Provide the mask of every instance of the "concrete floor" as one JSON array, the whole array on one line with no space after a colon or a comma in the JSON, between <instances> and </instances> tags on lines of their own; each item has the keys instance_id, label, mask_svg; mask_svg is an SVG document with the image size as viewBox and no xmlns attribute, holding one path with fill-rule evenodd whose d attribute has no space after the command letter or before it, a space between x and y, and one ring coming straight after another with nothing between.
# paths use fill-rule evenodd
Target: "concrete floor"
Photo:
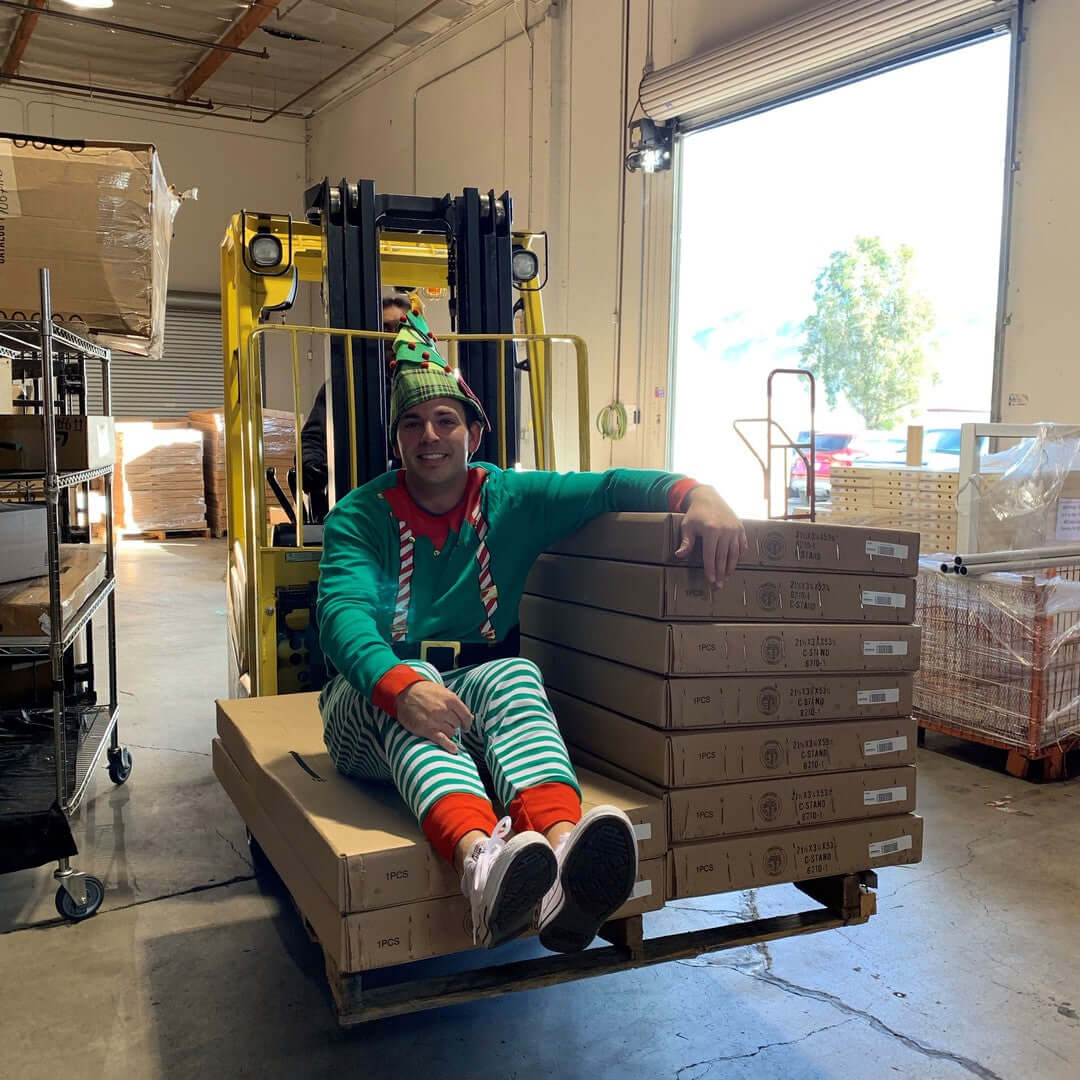
<instances>
[{"instance_id":1,"label":"concrete floor","mask_svg":"<svg viewBox=\"0 0 1080 1080\"><path fill-rule=\"evenodd\" d=\"M882 871L878 914L868 925L381 1022L343 1033L335 1024L320 961L279 890L254 879L241 822L210 771L209 744L214 728L213 698L225 693L223 542L123 545L119 563L121 725L136 765L127 785L114 789L102 771L75 824L80 867L105 879L103 911L83 925L68 925L55 918L51 867L0 877L1 1079L52 1080L65 1068L93 1078L220 1077L460 1077L512 1080L546 1077L801 1080L885 1076L926 1080L1063 1080L1080 1075L1078 782L1038 786L1004 776L999 756L935 737L921 754L919 808L928 823L924 863ZM677 903L648 919L647 932L670 931L807 907L801 893L783 887Z\"/></svg>"}]
</instances>

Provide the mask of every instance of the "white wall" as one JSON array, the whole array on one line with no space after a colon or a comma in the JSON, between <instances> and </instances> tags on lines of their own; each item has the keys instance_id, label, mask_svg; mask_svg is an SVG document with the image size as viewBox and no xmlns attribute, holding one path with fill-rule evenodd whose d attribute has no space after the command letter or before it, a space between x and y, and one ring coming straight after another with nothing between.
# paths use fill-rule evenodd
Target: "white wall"
<instances>
[{"instance_id":1,"label":"white wall","mask_svg":"<svg viewBox=\"0 0 1080 1080\"><path fill-rule=\"evenodd\" d=\"M300 213L305 174L305 131L302 119L281 119L264 126L158 110L133 109L105 102L4 89L0 96L0 127L3 131L110 141L149 143L156 145L166 178L179 189L199 188L199 200L185 203L177 216L170 260L169 288L218 294L220 290L220 244L228 219L243 208Z\"/></svg>"},{"instance_id":2,"label":"white wall","mask_svg":"<svg viewBox=\"0 0 1080 1080\"><path fill-rule=\"evenodd\" d=\"M625 39L623 0L567 0L528 4L528 35L523 28L525 0L519 0L320 114L311 122L310 179L373 177L382 191L438 193L468 185L509 187L517 200L515 224L550 231L554 272L543 297L549 330L577 331L588 341L591 358L590 396L593 415L614 396L642 410L642 422L617 444L593 436L593 464L663 464L666 444L673 190L671 174L625 176L621 168L623 107L620 83L624 40L628 40L628 107L632 109L645 54L647 0L630 0ZM1074 196L1080 149L1071 132L1074 104L1080 97L1080 67L1074 62L1080 19L1076 0L1041 0L1027 6L1029 28L1019 126L1020 171L1017 177L1003 390L1004 420L1078 420L1080 385L1071 317L1079 272L1080 212ZM821 3L813 0L655 0L654 61L657 67L722 44ZM616 280L620 198L625 182L622 289ZM556 402L563 430L573 430L571 397L564 392ZM573 464L570 437L560 441L561 465ZM1021 394L1025 405L1008 406L1009 394Z\"/></svg>"}]
</instances>

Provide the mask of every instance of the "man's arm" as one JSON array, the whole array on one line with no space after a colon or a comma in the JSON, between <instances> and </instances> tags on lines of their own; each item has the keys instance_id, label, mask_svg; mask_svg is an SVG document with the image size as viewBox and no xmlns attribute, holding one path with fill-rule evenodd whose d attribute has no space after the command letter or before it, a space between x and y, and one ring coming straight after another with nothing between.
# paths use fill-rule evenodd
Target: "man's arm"
<instances>
[{"instance_id":1,"label":"man's arm","mask_svg":"<svg viewBox=\"0 0 1080 1080\"><path fill-rule=\"evenodd\" d=\"M326 432L326 388L324 384L318 392L309 415L301 430L302 474L303 491L309 494L320 492L326 487L328 476Z\"/></svg>"}]
</instances>

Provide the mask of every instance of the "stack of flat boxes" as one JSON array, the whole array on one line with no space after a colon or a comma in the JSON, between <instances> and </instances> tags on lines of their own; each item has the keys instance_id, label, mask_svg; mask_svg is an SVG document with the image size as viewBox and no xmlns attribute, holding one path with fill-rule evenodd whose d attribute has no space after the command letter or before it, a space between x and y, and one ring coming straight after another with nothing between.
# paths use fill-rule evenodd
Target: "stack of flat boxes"
<instances>
[{"instance_id":1,"label":"stack of flat boxes","mask_svg":"<svg viewBox=\"0 0 1080 1080\"><path fill-rule=\"evenodd\" d=\"M681 517L667 514L615 514L596 519L576 536L537 560L521 605L522 653L540 664L563 732L577 761L663 799L669 832L668 899L697 896L773 883L799 881L920 860L923 822L914 814L916 729L911 714L913 676L920 656L920 629L912 625L919 537L910 533L785 522L746 523L750 548L723 589L710 588L700 567L677 562Z\"/></svg>"},{"instance_id":2,"label":"stack of flat boxes","mask_svg":"<svg viewBox=\"0 0 1080 1080\"><path fill-rule=\"evenodd\" d=\"M835 471L831 478L831 501L818 509L818 518L839 524L847 522L914 531L920 533L923 550L927 552L948 552L956 549L958 473L912 467L886 469L854 467Z\"/></svg>"}]
</instances>

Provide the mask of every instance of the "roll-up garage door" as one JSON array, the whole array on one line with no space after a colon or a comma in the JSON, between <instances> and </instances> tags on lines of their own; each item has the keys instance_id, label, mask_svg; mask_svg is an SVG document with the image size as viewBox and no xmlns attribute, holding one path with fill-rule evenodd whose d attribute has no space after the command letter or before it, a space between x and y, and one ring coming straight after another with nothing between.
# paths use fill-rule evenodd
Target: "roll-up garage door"
<instances>
[{"instance_id":1,"label":"roll-up garage door","mask_svg":"<svg viewBox=\"0 0 1080 1080\"><path fill-rule=\"evenodd\" d=\"M713 51L695 56L645 75L641 85L641 102L646 114L657 120L679 117L684 128L711 123L820 86L937 47L989 31L1008 22L1017 8L1016 0L834 0Z\"/></svg>"},{"instance_id":2,"label":"roll-up garage door","mask_svg":"<svg viewBox=\"0 0 1080 1080\"><path fill-rule=\"evenodd\" d=\"M112 414L119 418L155 419L186 416L189 411L221 407L223 403L223 368L220 312L170 306L167 311L162 359L155 360L114 351L112 362ZM89 405L91 409L100 407L100 365L92 361L88 367Z\"/></svg>"}]
</instances>

